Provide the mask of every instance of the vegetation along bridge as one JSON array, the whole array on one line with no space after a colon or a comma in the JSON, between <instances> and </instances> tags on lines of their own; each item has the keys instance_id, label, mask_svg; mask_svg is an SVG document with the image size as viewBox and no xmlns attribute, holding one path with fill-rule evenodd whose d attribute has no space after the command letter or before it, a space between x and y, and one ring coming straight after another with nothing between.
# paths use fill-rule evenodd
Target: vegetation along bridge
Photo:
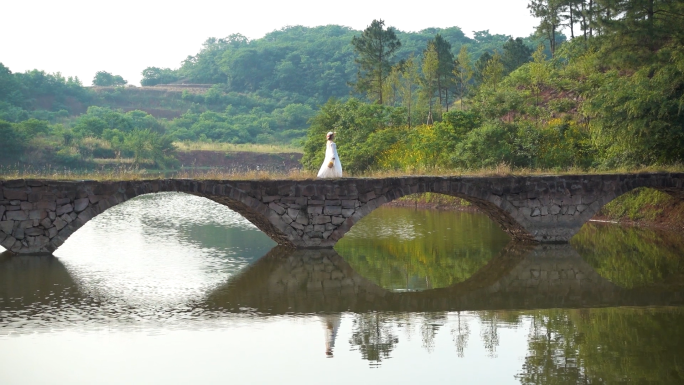
<instances>
[{"instance_id":1,"label":"vegetation along bridge","mask_svg":"<svg viewBox=\"0 0 684 385\"><path fill-rule=\"evenodd\" d=\"M171 191L202 196L224 205L241 214L280 245L299 248L332 247L355 223L381 205L409 194L432 192L458 197L469 201L496 222L514 239L541 242L567 242L603 205L634 188L649 187L668 193L678 199L684 199L684 173L653 173L647 174L481 177L405 177L372 179L368 178L347 178L332 180L202 180L180 179L120 181L90 181L8 180L0 181L0 245L15 253L53 252L72 234L91 219L109 208L141 194Z\"/></svg>"}]
</instances>

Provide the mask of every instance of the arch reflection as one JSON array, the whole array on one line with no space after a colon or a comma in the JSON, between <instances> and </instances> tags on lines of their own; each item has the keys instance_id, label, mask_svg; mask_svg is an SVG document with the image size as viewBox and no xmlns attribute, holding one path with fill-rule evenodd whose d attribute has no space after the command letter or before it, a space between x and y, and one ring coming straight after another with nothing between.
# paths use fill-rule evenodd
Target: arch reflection
<instances>
[{"instance_id":1,"label":"arch reflection","mask_svg":"<svg viewBox=\"0 0 684 385\"><path fill-rule=\"evenodd\" d=\"M424 312L559 308L579 308L617 306L659 306L680 305L683 301L680 290L662 291L650 286L627 289L616 285L600 275L580 255L573 246L567 244L555 245L536 245L511 243L468 279L447 287L416 292L393 292L385 289L359 274L334 250L291 250L277 247L209 296L206 303L211 307L229 309L249 308L264 314L335 312L353 312L362 313L371 311Z\"/></svg>"}]
</instances>

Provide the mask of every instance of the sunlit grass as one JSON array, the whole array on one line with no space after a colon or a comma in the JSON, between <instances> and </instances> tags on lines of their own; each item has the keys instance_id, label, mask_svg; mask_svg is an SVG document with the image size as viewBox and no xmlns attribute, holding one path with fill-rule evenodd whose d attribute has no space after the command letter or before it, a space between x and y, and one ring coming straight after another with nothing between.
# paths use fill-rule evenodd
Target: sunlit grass
<instances>
[{"instance_id":1,"label":"sunlit grass","mask_svg":"<svg viewBox=\"0 0 684 385\"><path fill-rule=\"evenodd\" d=\"M181 152L196 151L236 152L274 153L303 153L302 149L294 146L284 145L262 144L240 144L222 143L214 142L210 143L204 142L174 142L174 146Z\"/></svg>"},{"instance_id":2,"label":"sunlit grass","mask_svg":"<svg viewBox=\"0 0 684 385\"><path fill-rule=\"evenodd\" d=\"M282 179L295 180L316 179L316 172L296 169L285 171L255 170L250 171L222 168L168 170L149 170L140 165L133 164L131 159L107 160L98 160L101 165L100 169L92 170L83 170L47 165L43 167L36 167L18 164L7 166L0 166L0 179L19 179L92 180L128 180L180 178L207 180L278 180ZM665 172L684 172L684 165L660 166L655 166L636 168L621 168L609 170L585 170L577 168L557 169L515 169L503 163L495 167L484 169L462 170L436 168L419 168L404 170L384 170L372 171L356 174L346 174L345 177L369 178L387 178L412 176L473 177L532 176L559 175L631 174Z\"/></svg>"}]
</instances>

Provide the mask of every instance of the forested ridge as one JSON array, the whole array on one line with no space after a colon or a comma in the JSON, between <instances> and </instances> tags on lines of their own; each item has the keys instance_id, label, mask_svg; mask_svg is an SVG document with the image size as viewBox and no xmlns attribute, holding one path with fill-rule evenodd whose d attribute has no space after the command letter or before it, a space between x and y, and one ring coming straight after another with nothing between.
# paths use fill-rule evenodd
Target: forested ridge
<instances>
[{"instance_id":1,"label":"forested ridge","mask_svg":"<svg viewBox=\"0 0 684 385\"><path fill-rule=\"evenodd\" d=\"M196 55L187 57L177 69L149 67L143 70L142 88L126 86L127 80L103 70L92 81L101 87L85 88L81 80L35 70L19 74L0 66L0 156L5 163L42 160L68 166L83 166L95 159L128 159L137 164L166 168L174 166L175 142L207 142L289 144L304 148L303 167L313 171L320 165L325 132L335 130L344 169L351 174L382 170L429 172L436 170L474 170L504 165L513 169L578 170L605 170L680 164L684 155L684 4L671 0L530 0L528 9L539 21L535 34L525 39L476 31L471 39L456 27L402 33L381 20L373 20L363 32L339 26L287 27L251 41L240 34L207 40Z\"/></svg>"},{"instance_id":2,"label":"forested ridge","mask_svg":"<svg viewBox=\"0 0 684 385\"><path fill-rule=\"evenodd\" d=\"M474 170L502 165L515 169L592 170L632 169L644 166L681 164L684 154L684 2L669 0L531 0L528 7L539 20L535 35L546 43L531 50L511 39L500 51L482 54L476 61L466 47L456 53L438 34L426 46L423 54L405 62L390 56L359 77L368 98L328 102L314 118L305 147L304 166L314 171L319 165L323 149L320 138L332 128L338 132L337 145L345 168L352 173L390 169L403 171ZM393 30L379 23L368 28L363 34L370 40L383 35L385 43L393 39ZM571 35L568 42L558 38L561 29Z\"/></svg>"},{"instance_id":3,"label":"forested ridge","mask_svg":"<svg viewBox=\"0 0 684 385\"><path fill-rule=\"evenodd\" d=\"M143 70L142 87L126 87L128 80L107 71L99 71L92 82L96 87L85 87L82 80L36 70L23 73L14 73L0 64L0 130L17 145L8 145L3 161L22 161L21 154L36 154L29 149L44 148L55 155L43 160L70 166L84 165L90 159L106 157L127 157L159 166L173 165L173 146L151 149L155 144L179 141L292 144L300 146L309 126L309 121L330 98L345 101L354 93L351 83L356 79L357 65L352 39L363 32L345 27L332 25L312 28L293 26L272 32L260 39L250 40L240 35L207 39L197 54L189 57L176 69L150 67ZM474 57L500 50L511 37L479 31L470 39L457 27L442 29L432 28L417 32L396 32L402 43L395 56L400 60L420 56L427 42L438 33L451 44L454 52L464 45L472 51ZM531 47L537 43L528 37L523 43ZM201 88L179 87L197 83Z\"/></svg>"}]
</instances>

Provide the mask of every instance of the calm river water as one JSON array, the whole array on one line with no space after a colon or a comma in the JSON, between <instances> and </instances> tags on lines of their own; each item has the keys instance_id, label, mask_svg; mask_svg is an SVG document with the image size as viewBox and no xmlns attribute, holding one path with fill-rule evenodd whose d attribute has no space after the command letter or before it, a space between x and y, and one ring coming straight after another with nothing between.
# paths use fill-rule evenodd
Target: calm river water
<instances>
[{"instance_id":1,"label":"calm river water","mask_svg":"<svg viewBox=\"0 0 684 385\"><path fill-rule=\"evenodd\" d=\"M683 383L684 379L684 245L681 235L590 223L567 245L535 246L515 244L489 219L479 214L381 207L356 225L332 250L287 251L279 247L238 214L203 198L173 193L141 196L107 211L76 232L53 256L0 256L0 384L205 384L276 383L287 384L442 383L495 384L520 383Z\"/></svg>"}]
</instances>

